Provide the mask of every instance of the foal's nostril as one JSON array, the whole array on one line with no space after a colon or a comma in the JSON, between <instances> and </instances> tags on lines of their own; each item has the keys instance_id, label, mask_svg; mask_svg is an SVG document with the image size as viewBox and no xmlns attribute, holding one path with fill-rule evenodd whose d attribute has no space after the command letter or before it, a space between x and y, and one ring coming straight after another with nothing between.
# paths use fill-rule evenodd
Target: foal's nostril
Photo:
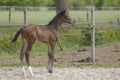
<instances>
[{"instance_id":1,"label":"foal's nostril","mask_svg":"<svg viewBox=\"0 0 120 80\"><path fill-rule=\"evenodd\" d=\"M76 21L74 20L72 20L72 24L74 25Z\"/></svg>"},{"instance_id":2,"label":"foal's nostril","mask_svg":"<svg viewBox=\"0 0 120 80\"><path fill-rule=\"evenodd\" d=\"M74 19L73 21L74 25L76 22Z\"/></svg>"}]
</instances>

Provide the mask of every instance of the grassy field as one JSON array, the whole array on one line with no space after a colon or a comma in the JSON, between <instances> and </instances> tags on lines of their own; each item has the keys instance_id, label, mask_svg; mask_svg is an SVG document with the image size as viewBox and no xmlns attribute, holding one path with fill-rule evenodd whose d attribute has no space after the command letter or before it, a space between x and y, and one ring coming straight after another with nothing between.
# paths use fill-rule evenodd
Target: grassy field
<instances>
[{"instance_id":1,"label":"grassy field","mask_svg":"<svg viewBox=\"0 0 120 80\"><path fill-rule=\"evenodd\" d=\"M71 35L73 36L69 35L60 35L60 37L62 41L64 49L65 50L71 49L72 50L76 49L76 50L82 47L84 47L85 44L87 47L89 43L90 45L90 34L85 34L83 33L88 33L91 31L88 29L86 30L82 29L78 29L72 28L74 29L70 28L72 29L66 29L60 32L62 34L72 34L81 33L83 34ZM56 12L54 11L28 11L28 22L31 24L47 24L56 14ZM115 20L117 23L116 19L118 16L118 19L120 15L120 11L115 11L117 10L111 11L107 11L101 10L103 11L95 11L95 16L96 22L102 22L107 21L109 22ZM4 27L0 28L0 36L11 37L8 41L8 43L4 43L6 44L4 46L10 42L9 40L13 37L16 32L20 27L11 27L3 28ZM76 20L76 22L84 22L88 21L86 19L86 13L87 15L86 11L85 11L73 10L75 11L70 11L70 16ZM22 11L13 11L11 15L11 22L10 24L23 24L24 22L23 20L24 16ZM8 18L8 11L0 11L0 17L1 17L0 21L0 25L5 24L9 24ZM33 48L33 52L37 52L41 51L42 52L47 51L47 49L46 45L42 44L43 45L36 44L33 46L37 46ZM108 34L106 33L105 32L106 36L100 36L104 34L96 33L96 38L97 36L96 40L99 42L101 39L101 37L104 38L107 36L107 37L111 37L106 35ZM109 32L110 35L115 34L115 35L118 34L119 31L115 32ZM56 50L59 51L59 47L57 43L57 45ZM85 43L81 45L82 41L83 43L86 39L86 43ZM102 23L102 25L106 26L107 25ZM89 15L92 15L90 13L90 12L89 10ZM72 44L68 43L70 42L74 43ZM89 16L89 20L90 20L90 16ZM1 41L5 41L3 40L1 39ZM0 44L0 45L4 45L2 44ZM11 46L9 45L8 45L9 47ZM74 46L72 45L75 44ZM97 31L99 31L98 29ZM97 44L99 44L98 42ZM79 43L80 45L78 45ZM114 35L113 36L114 38ZM106 39L105 40L106 42ZM16 46L17 48L17 45Z\"/></svg>"},{"instance_id":2,"label":"grassy field","mask_svg":"<svg viewBox=\"0 0 120 80\"><path fill-rule=\"evenodd\" d=\"M28 23L31 24L45 24L49 22L56 14L56 12L54 11L28 11ZM120 11L107 11L101 10L103 11L95 11L95 16L96 22L101 22L106 21L110 22L108 21L116 20L117 16L119 19L120 15ZM11 20L10 24L23 24L24 22L24 15L22 11L12 11L11 16ZM70 11L70 16L76 20L76 22L85 22L87 21L86 16L87 12L86 11L82 11L76 10L77 11L73 10L75 11ZM9 16L8 18L9 12L7 11L0 11L0 19L1 17L0 22L0 24L9 24L9 19L8 21ZM89 10L89 21L90 19L90 15L91 15Z\"/></svg>"},{"instance_id":3,"label":"grassy field","mask_svg":"<svg viewBox=\"0 0 120 80\"><path fill-rule=\"evenodd\" d=\"M62 34L71 34L75 33L76 35L60 35L60 37L62 41L62 45L65 51L79 50L83 48L89 47L91 46L87 44L90 44L90 34L85 34L83 33L89 32L90 32L90 29L85 30L83 29L78 29L73 28L69 29L64 29L66 30L59 32ZM19 55L15 53L19 53L21 46L21 39L19 39L17 43L13 44L9 43L16 32L20 27L5 27L7 28L1 27L3 28L0 28L0 61L4 60L5 59L11 58L11 59L16 57L19 58ZM31 24L47 24L56 14L56 12L54 11L29 11L28 14L28 23ZM8 18L8 11L0 11L0 25L7 24L22 24L24 23L24 16L22 11L13 11L11 15L11 22L9 23ZM106 22L116 21L117 16L119 19L120 17L120 11L97 11L96 10L95 15L96 22L101 22L108 21ZM114 38L111 42L118 41L120 38L116 39L116 38L120 33L119 33L120 31L119 30L115 31L115 32L111 30L112 31L101 33L97 33L96 36L96 40L98 40L99 41L104 39L106 42L109 42L109 39L110 41L112 36ZM87 14L86 11L70 11L70 16L76 20L76 22L87 22L86 15ZM40 44L36 43L33 48L31 52L32 54L32 56L38 55L40 51L40 54L46 54L47 56L47 45L45 44ZM60 49L57 43L56 50L54 51L58 52ZM10 64L4 66L9 66L16 65L16 63ZM81 43L85 41L85 39L87 43L81 44ZM82 34L76 34L77 33L82 33ZM97 65L100 66L105 66L103 65ZM89 21L90 20L90 16L89 15ZM1 66L2 66L1 62L0 65ZM102 24L105 26L107 25ZM91 16L90 12L89 13ZM103 42L102 44L104 44ZM113 63L112 65L114 65ZM101 42L100 43L101 45ZM88 45L85 45L86 44ZM5 48L2 48L3 47Z\"/></svg>"}]
</instances>

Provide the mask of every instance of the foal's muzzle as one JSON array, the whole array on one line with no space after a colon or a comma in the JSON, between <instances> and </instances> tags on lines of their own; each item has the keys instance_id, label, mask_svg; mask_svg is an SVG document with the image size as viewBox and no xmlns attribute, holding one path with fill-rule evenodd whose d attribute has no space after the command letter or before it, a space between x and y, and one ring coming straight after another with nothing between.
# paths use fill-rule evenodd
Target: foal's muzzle
<instances>
[{"instance_id":1,"label":"foal's muzzle","mask_svg":"<svg viewBox=\"0 0 120 80\"><path fill-rule=\"evenodd\" d=\"M72 20L71 18L70 24L74 25L75 24L75 20Z\"/></svg>"},{"instance_id":2,"label":"foal's muzzle","mask_svg":"<svg viewBox=\"0 0 120 80\"><path fill-rule=\"evenodd\" d=\"M75 24L75 20L71 19L67 22L70 24L74 25Z\"/></svg>"}]
</instances>

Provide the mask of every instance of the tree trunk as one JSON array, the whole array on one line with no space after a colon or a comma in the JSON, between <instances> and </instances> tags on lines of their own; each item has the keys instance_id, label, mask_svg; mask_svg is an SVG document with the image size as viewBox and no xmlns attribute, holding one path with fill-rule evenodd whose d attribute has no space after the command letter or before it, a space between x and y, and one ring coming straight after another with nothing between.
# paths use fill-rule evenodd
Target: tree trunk
<instances>
[{"instance_id":1,"label":"tree trunk","mask_svg":"<svg viewBox=\"0 0 120 80\"><path fill-rule=\"evenodd\" d=\"M56 12L58 13L66 9L67 13L66 11L66 14L69 15L68 8L68 4L67 0L54 0L56 8Z\"/></svg>"},{"instance_id":2,"label":"tree trunk","mask_svg":"<svg viewBox=\"0 0 120 80\"><path fill-rule=\"evenodd\" d=\"M65 10L66 10L66 13L69 17L68 6L67 0L54 0L56 8L56 12L57 14L62 11ZM62 52L63 50L60 39L58 39L58 43L61 50Z\"/></svg>"}]
</instances>

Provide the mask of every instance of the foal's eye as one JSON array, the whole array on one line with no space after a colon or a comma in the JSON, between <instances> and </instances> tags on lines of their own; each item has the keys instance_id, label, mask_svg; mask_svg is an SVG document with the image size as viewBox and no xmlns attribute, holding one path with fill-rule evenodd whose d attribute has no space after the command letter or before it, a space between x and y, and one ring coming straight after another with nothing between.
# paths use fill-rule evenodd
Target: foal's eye
<instances>
[{"instance_id":1,"label":"foal's eye","mask_svg":"<svg viewBox=\"0 0 120 80\"><path fill-rule=\"evenodd\" d=\"M69 18L69 16L65 15L66 18Z\"/></svg>"},{"instance_id":2,"label":"foal's eye","mask_svg":"<svg viewBox=\"0 0 120 80\"><path fill-rule=\"evenodd\" d=\"M70 16L65 16L68 17Z\"/></svg>"}]
</instances>

